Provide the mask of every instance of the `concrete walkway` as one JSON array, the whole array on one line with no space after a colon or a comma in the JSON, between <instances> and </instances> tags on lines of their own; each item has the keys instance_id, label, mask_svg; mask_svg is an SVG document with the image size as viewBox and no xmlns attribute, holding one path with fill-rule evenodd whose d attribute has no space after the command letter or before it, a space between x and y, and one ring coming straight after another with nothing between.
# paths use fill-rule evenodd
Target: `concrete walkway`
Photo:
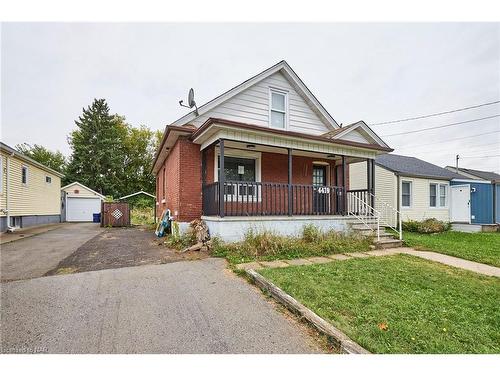
<instances>
[{"instance_id":1,"label":"concrete walkway","mask_svg":"<svg viewBox=\"0 0 500 375\"><path fill-rule=\"evenodd\" d=\"M493 276L500 277L500 268L438 253L429 251L418 251L411 248L406 248L402 247L398 248L377 250L330 255L325 257L316 257L286 260L263 261L238 264L236 268L242 270L269 268L281 268L291 266L327 263L337 260L343 260L357 258L364 258L372 256L387 256L397 254L406 254L437 262L454 267L459 268L488 276Z\"/></svg>"},{"instance_id":2,"label":"concrete walkway","mask_svg":"<svg viewBox=\"0 0 500 375\"><path fill-rule=\"evenodd\" d=\"M105 270L16 281L2 284L1 293L1 351L9 353L41 352L48 353L315 353L322 352L314 338L309 335L306 327L276 309L273 303L263 298L259 290L227 269L225 261L216 257L203 260Z\"/></svg>"},{"instance_id":3,"label":"concrete walkway","mask_svg":"<svg viewBox=\"0 0 500 375\"><path fill-rule=\"evenodd\" d=\"M35 235L44 233L49 231L54 230L66 225L70 225L67 223L56 223L52 224L16 229L13 233L4 232L0 233L0 243L1 245L30 237Z\"/></svg>"}]
</instances>

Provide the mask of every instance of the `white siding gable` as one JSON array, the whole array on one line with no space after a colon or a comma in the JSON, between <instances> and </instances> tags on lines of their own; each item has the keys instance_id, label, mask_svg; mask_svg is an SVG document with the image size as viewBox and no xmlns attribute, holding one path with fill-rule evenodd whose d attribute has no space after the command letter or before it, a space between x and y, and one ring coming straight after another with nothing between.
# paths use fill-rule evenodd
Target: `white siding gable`
<instances>
[{"instance_id":1,"label":"white siding gable","mask_svg":"<svg viewBox=\"0 0 500 375\"><path fill-rule=\"evenodd\" d=\"M305 133L315 135L319 135L331 130L322 122L320 118L297 92L281 72L277 72L260 81L238 94L230 98L216 107L193 120L188 122L198 127L211 117L218 118L260 126L269 127L269 101L270 89L273 88L288 92L288 131Z\"/></svg>"}]
</instances>

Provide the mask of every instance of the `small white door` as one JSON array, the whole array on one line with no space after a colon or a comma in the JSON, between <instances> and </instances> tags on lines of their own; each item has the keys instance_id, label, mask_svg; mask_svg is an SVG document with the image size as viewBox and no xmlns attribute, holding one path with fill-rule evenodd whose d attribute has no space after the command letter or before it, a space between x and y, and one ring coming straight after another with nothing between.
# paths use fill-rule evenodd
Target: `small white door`
<instances>
[{"instance_id":1,"label":"small white door","mask_svg":"<svg viewBox=\"0 0 500 375\"><path fill-rule=\"evenodd\" d=\"M66 216L66 221L71 222L92 222L94 213L101 213L101 200L98 198L81 198L67 197Z\"/></svg>"},{"instance_id":2,"label":"small white door","mask_svg":"<svg viewBox=\"0 0 500 375\"><path fill-rule=\"evenodd\" d=\"M454 222L470 223L470 185L456 185L451 187L451 221Z\"/></svg>"}]
</instances>

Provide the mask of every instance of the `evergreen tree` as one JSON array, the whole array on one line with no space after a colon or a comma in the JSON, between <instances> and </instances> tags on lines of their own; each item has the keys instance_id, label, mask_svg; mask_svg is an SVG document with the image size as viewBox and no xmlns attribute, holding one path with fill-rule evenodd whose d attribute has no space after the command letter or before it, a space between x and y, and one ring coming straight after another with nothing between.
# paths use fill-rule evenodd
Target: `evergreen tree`
<instances>
[{"instance_id":1,"label":"evergreen tree","mask_svg":"<svg viewBox=\"0 0 500 375\"><path fill-rule=\"evenodd\" d=\"M124 140L127 134L127 128L120 117L111 115L105 99L95 99L91 105L83 109L83 113L75 123L78 128L71 133L68 140L73 152L68 165L67 172L68 180L77 181L105 195L117 196L121 192L124 176L124 165L125 155Z\"/></svg>"}]
</instances>

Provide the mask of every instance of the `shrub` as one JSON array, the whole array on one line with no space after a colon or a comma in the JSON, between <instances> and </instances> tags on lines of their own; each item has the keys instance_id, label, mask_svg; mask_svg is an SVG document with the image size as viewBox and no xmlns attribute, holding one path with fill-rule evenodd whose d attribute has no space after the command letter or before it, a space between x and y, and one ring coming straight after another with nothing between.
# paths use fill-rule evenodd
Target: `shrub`
<instances>
[{"instance_id":1,"label":"shrub","mask_svg":"<svg viewBox=\"0 0 500 375\"><path fill-rule=\"evenodd\" d=\"M451 223L447 222L440 221L434 218L430 218L422 221L418 221L410 220L403 223L403 230L411 232L424 233L422 234L438 233L442 232L447 231L451 228Z\"/></svg>"},{"instance_id":2,"label":"shrub","mask_svg":"<svg viewBox=\"0 0 500 375\"><path fill-rule=\"evenodd\" d=\"M212 255L216 256L225 257L232 263L248 262L254 260L290 259L295 258L326 255L328 254L368 250L371 243L371 239L366 237L333 231L322 231L313 225L309 224L304 227L300 237L282 236L270 231L262 231L250 230L246 233L243 241L235 243L225 243L219 239L212 239Z\"/></svg>"}]
</instances>

